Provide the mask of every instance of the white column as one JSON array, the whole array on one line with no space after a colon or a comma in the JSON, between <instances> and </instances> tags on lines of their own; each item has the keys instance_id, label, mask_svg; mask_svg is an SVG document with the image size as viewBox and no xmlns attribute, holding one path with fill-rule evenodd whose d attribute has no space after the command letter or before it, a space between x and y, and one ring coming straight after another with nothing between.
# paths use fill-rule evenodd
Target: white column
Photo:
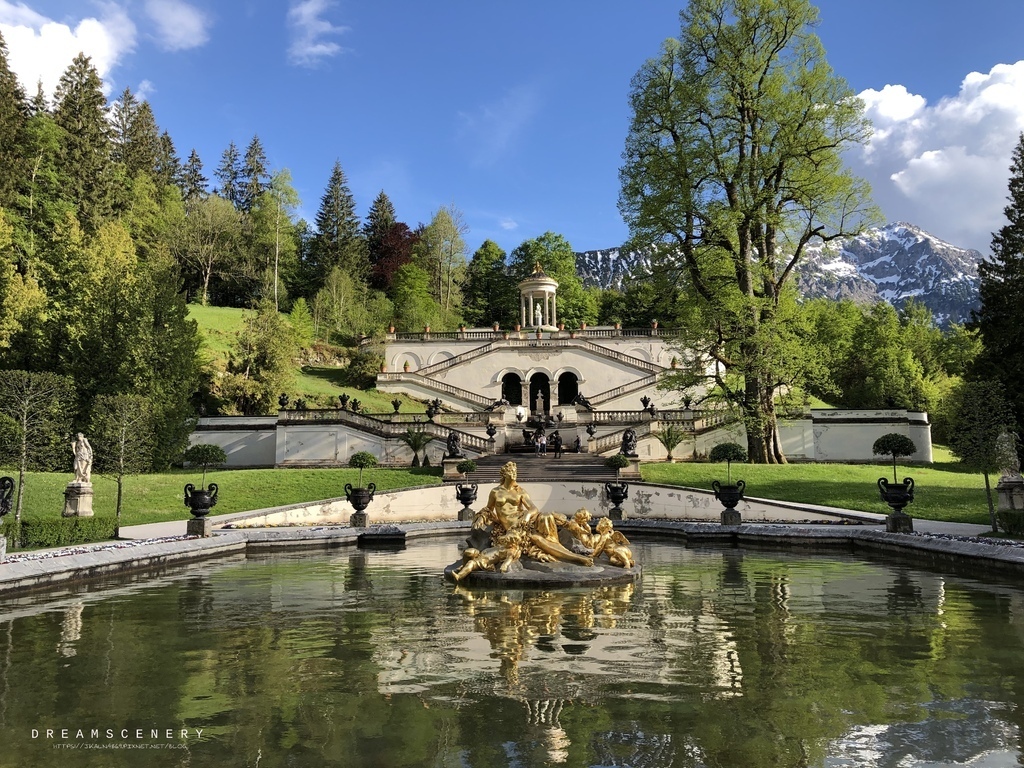
<instances>
[{"instance_id":1,"label":"white column","mask_svg":"<svg viewBox=\"0 0 1024 768\"><path fill-rule=\"evenodd\" d=\"M521 324L524 328L526 325L526 298L522 293L520 299L521 311Z\"/></svg>"},{"instance_id":2,"label":"white column","mask_svg":"<svg viewBox=\"0 0 1024 768\"><path fill-rule=\"evenodd\" d=\"M557 314L556 305L557 307L556 298L556 294L553 290L551 297L552 321L552 325L557 325Z\"/></svg>"},{"instance_id":3,"label":"white column","mask_svg":"<svg viewBox=\"0 0 1024 768\"><path fill-rule=\"evenodd\" d=\"M534 303L534 297L532 293L529 296L529 313L528 317L529 321L526 325L529 327L533 327L535 314Z\"/></svg>"}]
</instances>

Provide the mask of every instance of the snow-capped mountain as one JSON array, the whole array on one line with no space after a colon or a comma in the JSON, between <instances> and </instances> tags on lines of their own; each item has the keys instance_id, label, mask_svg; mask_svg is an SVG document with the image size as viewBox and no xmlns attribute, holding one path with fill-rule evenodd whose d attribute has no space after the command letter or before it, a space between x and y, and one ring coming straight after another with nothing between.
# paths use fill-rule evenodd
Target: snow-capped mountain
<instances>
[{"instance_id":1,"label":"snow-capped mountain","mask_svg":"<svg viewBox=\"0 0 1024 768\"><path fill-rule=\"evenodd\" d=\"M869 230L857 237L833 241L825 246L818 245L809 249L798 269L796 280L801 294L809 298L849 298L859 302L868 302L882 299L897 307L910 298L916 298L931 310L937 323L944 326L952 322L966 322L978 304L978 265L982 258L981 252L949 244L908 223L898 222ZM634 274L643 274L649 265L645 254L614 249L576 253L576 270L587 286L619 287Z\"/></svg>"},{"instance_id":2,"label":"snow-capped mountain","mask_svg":"<svg viewBox=\"0 0 1024 768\"><path fill-rule=\"evenodd\" d=\"M897 222L870 230L857 237L834 241L823 247L819 245L809 250L797 273L797 285L803 295L810 297L851 298L858 301L872 301L880 298L896 306L915 298L929 308L940 325L970 320L970 311L978 306L978 265L983 257L977 250L961 248L943 241L908 223Z\"/></svg>"}]
</instances>

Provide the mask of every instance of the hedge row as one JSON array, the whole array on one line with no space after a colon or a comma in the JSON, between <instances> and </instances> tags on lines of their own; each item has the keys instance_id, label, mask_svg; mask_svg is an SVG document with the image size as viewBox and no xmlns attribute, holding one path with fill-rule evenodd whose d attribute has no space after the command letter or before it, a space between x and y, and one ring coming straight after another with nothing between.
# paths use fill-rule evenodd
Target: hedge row
<instances>
[{"instance_id":1,"label":"hedge row","mask_svg":"<svg viewBox=\"0 0 1024 768\"><path fill-rule=\"evenodd\" d=\"M34 519L22 519L20 527L20 535L15 536L15 520L9 515L0 522L0 535L7 536L9 549L13 549L16 538L18 548L42 548L68 546L115 539L117 532L117 517L107 516Z\"/></svg>"}]
</instances>

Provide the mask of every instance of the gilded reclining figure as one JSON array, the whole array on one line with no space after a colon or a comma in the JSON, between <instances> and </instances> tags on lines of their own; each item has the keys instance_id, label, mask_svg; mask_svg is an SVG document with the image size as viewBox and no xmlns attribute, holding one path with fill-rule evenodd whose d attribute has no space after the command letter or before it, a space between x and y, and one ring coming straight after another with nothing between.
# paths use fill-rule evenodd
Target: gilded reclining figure
<instances>
[{"instance_id":1,"label":"gilded reclining figure","mask_svg":"<svg viewBox=\"0 0 1024 768\"><path fill-rule=\"evenodd\" d=\"M590 526L591 514L585 509L579 510L570 521L564 514L541 512L517 481L517 465L509 461L501 468L501 483L491 490L486 505L475 514L472 528L490 532L490 547L484 549L468 548L463 554L463 565L452 574L456 582L475 570L507 572L513 562L525 557L541 562L563 562L590 567L594 565L594 558L603 552L612 564L625 568L633 567L633 559L626 539L620 532L612 531L611 520L601 519L595 533ZM575 553L560 542L559 533L562 528L590 554Z\"/></svg>"}]
</instances>

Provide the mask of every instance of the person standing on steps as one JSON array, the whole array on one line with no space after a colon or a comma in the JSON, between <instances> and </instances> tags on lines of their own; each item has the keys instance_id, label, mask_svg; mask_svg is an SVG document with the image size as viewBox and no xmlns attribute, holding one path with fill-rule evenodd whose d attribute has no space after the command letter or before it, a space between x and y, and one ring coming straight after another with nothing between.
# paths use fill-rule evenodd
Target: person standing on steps
<instances>
[{"instance_id":1,"label":"person standing on steps","mask_svg":"<svg viewBox=\"0 0 1024 768\"><path fill-rule=\"evenodd\" d=\"M557 430L551 435L551 442L554 454L554 458L560 458L562 454L562 439Z\"/></svg>"},{"instance_id":2,"label":"person standing on steps","mask_svg":"<svg viewBox=\"0 0 1024 768\"><path fill-rule=\"evenodd\" d=\"M540 451L541 455L547 455L547 439L546 435L542 432L540 439Z\"/></svg>"}]
</instances>

